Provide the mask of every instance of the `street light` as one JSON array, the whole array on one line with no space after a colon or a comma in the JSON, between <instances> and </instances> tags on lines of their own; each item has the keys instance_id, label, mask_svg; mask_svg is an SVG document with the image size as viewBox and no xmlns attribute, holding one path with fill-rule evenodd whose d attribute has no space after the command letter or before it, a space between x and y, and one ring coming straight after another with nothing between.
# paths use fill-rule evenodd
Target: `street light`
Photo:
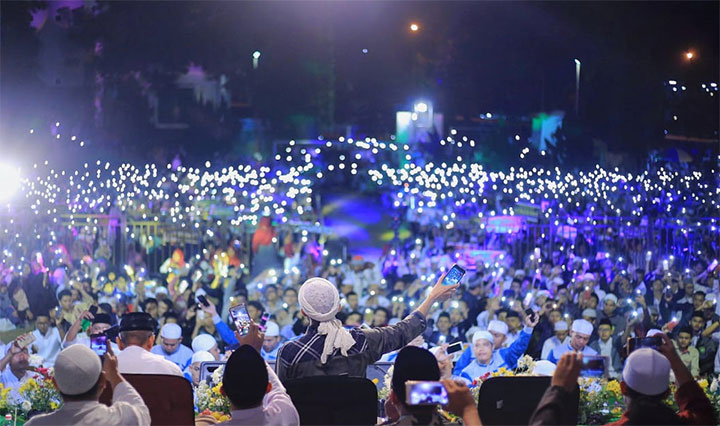
<instances>
[{"instance_id":1,"label":"street light","mask_svg":"<svg viewBox=\"0 0 720 426\"><path fill-rule=\"evenodd\" d=\"M261 52L257 50L255 51L254 51L252 55L253 61L253 69L257 69L259 64L259 59L261 56Z\"/></svg>"},{"instance_id":2,"label":"street light","mask_svg":"<svg viewBox=\"0 0 720 426\"><path fill-rule=\"evenodd\" d=\"M695 55L693 51L688 51L684 53L686 59L690 61L694 59L695 57Z\"/></svg>"},{"instance_id":3,"label":"street light","mask_svg":"<svg viewBox=\"0 0 720 426\"><path fill-rule=\"evenodd\" d=\"M414 32L420 31L419 30L419 25L415 23L411 23L410 28L411 31Z\"/></svg>"},{"instance_id":4,"label":"street light","mask_svg":"<svg viewBox=\"0 0 720 426\"><path fill-rule=\"evenodd\" d=\"M575 108L576 116L580 115L579 114L579 85L581 66L581 62L578 58L574 59L574 60L576 67L576 83L575 104Z\"/></svg>"}]
</instances>

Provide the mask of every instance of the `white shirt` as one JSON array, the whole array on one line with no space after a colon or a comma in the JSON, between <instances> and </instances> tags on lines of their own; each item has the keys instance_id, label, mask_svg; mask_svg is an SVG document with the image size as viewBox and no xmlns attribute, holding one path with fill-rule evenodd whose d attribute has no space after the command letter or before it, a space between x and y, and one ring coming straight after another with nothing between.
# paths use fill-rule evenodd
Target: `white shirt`
<instances>
[{"instance_id":1,"label":"white shirt","mask_svg":"<svg viewBox=\"0 0 720 426\"><path fill-rule=\"evenodd\" d=\"M139 346L132 345L117 353L119 373L124 374L162 374L175 375L184 377L179 367L174 363L165 359L163 356L152 353Z\"/></svg>"},{"instance_id":2,"label":"white shirt","mask_svg":"<svg viewBox=\"0 0 720 426\"><path fill-rule=\"evenodd\" d=\"M286 426L295 425L299 425L299 415L284 387L274 372L266 363L269 381L272 385L271 391L266 394L263 400L263 404L256 408L240 410L233 410L231 414L231 420L219 424L226 425L281 425Z\"/></svg>"},{"instance_id":3,"label":"white shirt","mask_svg":"<svg viewBox=\"0 0 720 426\"><path fill-rule=\"evenodd\" d=\"M128 382L122 381L113 390L113 403L109 407L97 401L83 401L65 402L61 408L53 413L34 416L25 424L29 426L42 425L59 425L63 424L84 425L149 425L151 420L149 411L142 398Z\"/></svg>"},{"instance_id":4,"label":"white shirt","mask_svg":"<svg viewBox=\"0 0 720 426\"><path fill-rule=\"evenodd\" d=\"M27 370L23 377L19 379L13 374L9 365L9 363L5 368L0 375L0 384L7 388L11 388L17 390L26 382L34 377L39 375L33 371Z\"/></svg>"},{"instance_id":5,"label":"white shirt","mask_svg":"<svg viewBox=\"0 0 720 426\"><path fill-rule=\"evenodd\" d=\"M35 340L32 344L37 350L37 354L43 358L43 366L47 368L55 366L53 365L62 347L62 340L59 332L56 327L50 327L46 335L42 335L39 330L35 329L33 333Z\"/></svg>"},{"instance_id":6,"label":"white shirt","mask_svg":"<svg viewBox=\"0 0 720 426\"><path fill-rule=\"evenodd\" d=\"M550 354L555 347L561 344L569 343L570 339L568 335L561 343L557 336L553 336L545 340L542 350L541 355L541 359L547 360Z\"/></svg>"}]
</instances>

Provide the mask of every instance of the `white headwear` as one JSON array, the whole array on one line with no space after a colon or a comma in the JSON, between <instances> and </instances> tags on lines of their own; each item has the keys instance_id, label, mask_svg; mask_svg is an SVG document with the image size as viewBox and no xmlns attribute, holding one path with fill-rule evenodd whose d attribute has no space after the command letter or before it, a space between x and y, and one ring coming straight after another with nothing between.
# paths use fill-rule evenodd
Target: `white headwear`
<instances>
[{"instance_id":1,"label":"white headwear","mask_svg":"<svg viewBox=\"0 0 720 426\"><path fill-rule=\"evenodd\" d=\"M617 304L618 298L614 294L610 293L608 294L607 294L603 300L603 304L604 303L609 300L612 300L613 302L613 303Z\"/></svg>"},{"instance_id":2,"label":"white headwear","mask_svg":"<svg viewBox=\"0 0 720 426\"><path fill-rule=\"evenodd\" d=\"M54 378L58 388L63 394L70 395L80 395L90 390L98 381L102 368L100 357L91 350L88 346L77 344L68 347L60 352L56 359L54 367Z\"/></svg>"},{"instance_id":3,"label":"white headwear","mask_svg":"<svg viewBox=\"0 0 720 426\"><path fill-rule=\"evenodd\" d=\"M641 348L632 352L626 361L622 377L626 384L634 390L642 394L651 396L658 395L666 391L669 386L670 364L667 358L654 349L648 348Z\"/></svg>"},{"instance_id":4,"label":"white headwear","mask_svg":"<svg viewBox=\"0 0 720 426\"><path fill-rule=\"evenodd\" d=\"M276 337L280 335L280 331L279 326L278 324L272 321L268 321L266 324L265 337Z\"/></svg>"},{"instance_id":5,"label":"white headwear","mask_svg":"<svg viewBox=\"0 0 720 426\"><path fill-rule=\"evenodd\" d=\"M591 318L595 318L597 317L597 313L596 310L589 308L585 308L587 309L583 310L582 315L584 317L586 316Z\"/></svg>"},{"instance_id":6,"label":"white headwear","mask_svg":"<svg viewBox=\"0 0 720 426\"><path fill-rule=\"evenodd\" d=\"M211 335L207 334L200 334L192 340L192 344L191 345L194 352L203 351L208 351L217 345L216 340Z\"/></svg>"},{"instance_id":7,"label":"white headwear","mask_svg":"<svg viewBox=\"0 0 720 426\"><path fill-rule=\"evenodd\" d=\"M651 329L646 333L646 337L652 337L656 335L660 335L664 333L661 330L657 329Z\"/></svg>"},{"instance_id":8,"label":"white headwear","mask_svg":"<svg viewBox=\"0 0 720 426\"><path fill-rule=\"evenodd\" d=\"M558 276L554 278L553 278L551 282L551 283L559 286L560 285L564 284L564 280L560 277Z\"/></svg>"},{"instance_id":9,"label":"white headwear","mask_svg":"<svg viewBox=\"0 0 720 426\"><path fill-rule=\"evenodd\" d=\"M548 298L552 295L551 294L548 290L540 290L536 293L535 300L536 300L543 296L544 296L547 298Z\"/></svg>"},{"instance_id":10,"label":"white headwear","mask_svg":"<svg viewBox=\"0 0 720 426\"><path fill-rule=\"evenodd\" d=\"M195 353L193 355L191 359L191 364L198 362L210 362L215 361L215 357L210 353L207 351L202 350Z\"/></svg>"},{"instance_id":11,"label":"white headwear","mask_svg":"<svg viewBox=\"0 0 720 426\"><path fill-rule=\"evenodd\" d=\"M595 281L595 277L594 274L588 272L583 275L582 276L582 280L585 281Z\"/></svg>"},{"instance_id":12,"label":"white headwear","mask_svg":"<svg viewBox=\"0 0 720 426\"><path fill-rule=\"evenodd\" d=\"M181 338L182 333L182 329L178 324L172 323L167 323L162 327L160 335L164 338L171 339L177 339Z\"/></svg>"},{"instance_id":13,"label":"white headwear","mask_svg":"<svg viewBox=\"0 0 720 426\"><path fill-rule=\"evenodd\" d=\"M535 362L533 373L534 375L543 376L553 376L556 368L555 364L547 360L540 360Z\"/></svg>"},{"instance_id":14,"label":"white headwear","mask_svg":"<svg viewBox=\"0 0 720 426\"><path fill-rule=\"evenodd\" d=\"M586 320L582 319L578 319L572 322L572 331L584 334L588 336L592 334L593 330L593 325Z\"/></svg>"},{"instance_id":15,"label":"white headwear","mask_svg":"<svg viewBox=\"0 0 720 426\"><path fill-rule=\"evenodd\" d=\"M298 298L301 308L312 320L319 322L318 329L318 334L326 336L324 347L321 356L321 363L325 364L328 357L334 353L336 349L340 349L342 355L347 357L347 352L356 342L350 333L342 327L341 322L335 318L339 308L339 294L334 285L322 278L315 277L307 280L300 288Z\"/></svg>"},{"instance_id":16,"label":"white headwear","mask_svg":"<svg viewBox=\"0 0 720 426\"><path fill-rule=\"evenodd\" d=\"M477 340L484 339L488 340L491 344L494 344L493 335L487 331L481 331L483 330L479 331L477 331L473 336L472 341L474 344Z\"/></svg>"},{"instance_id":17,"label":"white headwear","mask_svg":"<svg viewBox=\"0 0 720 426\"><path fill-rule=\"evenodd\" d=\"M508 331L508 327L506 323L502 321L496 320L491 320L489 323L488 327L488 331L492 331L506 335L507 335Z\"/></svg>"},{"instance_id":18,"label":"white headwear","mask_svg":"<svg viewBox=\"0 0 720 426\"><path fill-rule=\"evenodd\" d=\"M566 321L561 320L561 321L556 322L554 325L554 331L567 331L568 329L568 325Z\"/></svg>"}]
</instances>

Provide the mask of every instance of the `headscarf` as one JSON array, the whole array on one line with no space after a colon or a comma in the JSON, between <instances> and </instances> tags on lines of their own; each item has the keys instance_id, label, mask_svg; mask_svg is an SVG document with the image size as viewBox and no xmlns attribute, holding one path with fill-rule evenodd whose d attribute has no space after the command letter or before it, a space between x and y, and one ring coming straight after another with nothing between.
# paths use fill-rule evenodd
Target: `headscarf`
<instances>
[{"instance_id":1,"label":"headscarf","mask_svg":"<svg viewBox=\"0 0 720 426\"><path fill-rule=\"evenodd\" d=\"M301 308L308 317L319 322L318 331L319 335L326 335L323 351L321 355L321 363L325 364L329 355L333 354L336 349L340 349L342 356L348 356L347 352L356 342L350 333L342 327L342 323L334 317L339 310L339 295L336 287L324 278L309 278L300 288L298 298Z\"/></svg>"}]
</instances>

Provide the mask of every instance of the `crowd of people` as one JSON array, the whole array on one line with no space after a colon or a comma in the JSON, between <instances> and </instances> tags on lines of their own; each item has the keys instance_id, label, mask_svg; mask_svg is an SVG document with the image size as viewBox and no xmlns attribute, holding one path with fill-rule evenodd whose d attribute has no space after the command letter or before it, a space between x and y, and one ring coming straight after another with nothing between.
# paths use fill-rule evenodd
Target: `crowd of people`
<instances>
[{"instance_id":1,"label":"crowd of people","mask_svg":"<svg viewBox=\"0 0 720 426\"><path fill-rule=\"evenodd\" d=\"M118 409L111 415L147 424L147 418L130 387L122 384L122 374L167 374L181 376L198 386L203 362L226 362L224 387L233 407L233 421L293 424L299 420L282 382L307 376L345 374L364 377L367 365L380 361L396 363L389 412L392 422L408 417L432 421L435 412L406 405L402 380L443 380L456 414L474 423L466 397L477 379L502 368L513 369L525 354L566 376L574 374L575 353L607 357L607 376L624 380L632 397L644 389L626 375L634 355L626 343L632 338L663 336L662 355L669 361L679 385L720 374L720 270L717 219L700 216L718 210L704 174L667 171L626 177L599 169L575 179L555 172L486 173L474 167L437 174L432 164L383 171L386 180L407 190L390 193L390 204L401 211L410 234L386 247L378 260L352 255L352 246L338 250L319 230L291 224L314 210L311 181L303 176L314 167L310 158L307 165L282 171L225 168L215 174L169 164L170 175L126 165L111 173L108 166L70 179L66 194L52 179L32 181L27 188L36 213L57 197L66 198L70 214L104 212L124 225L127 216L169 222L201 232L194 252L182 238L154 243L152 235L128 235L130 254L118 257L118 235L72 216L69 224L46 220L36 237L43 248L28 252L27 235L4 233L0 281L0 327L28 331L0 347L0 385L16 389L36 374L36 367L55 367L57 386L66 401L92 401L107 383L118 389L118 400L136 408ZM539 221L578 225L575 233L535 236L529 244L517 237L526 230L490 231L487 222L461 224L450 207L480 218L512 213L506 205L513 188L523 192L523 202L536 197L553 199L538 217ZM609 210L628 212L641 225L663 225L671 211L682 235L695 234L691 248L687 239L644 239L594 226L592 214ZM93 362L77 367L87 380L79 384L62 382L63 359L84 359L95 335L105 335L110 343L102 367ZM249 335L238 334L229 308L243 304L254 325ZM458 285L443 286L442 277L455 263L467 271ZM479 200L478 180L498 194L493 211ZM252 376L262 391L232 388L233 379ZM155 269L147 259L160 243L170 255ZM463 203L452 203L458 194L429 194L442 186L460 191ZM622 195L619 186L642 188L644 195ZM234 206L231 220L218 218L223 207ZM251 237L237 226L243 221L253 224ZM583 199L572 212L561 205ZM666 391L662 377L651 391ZM221 200L217 205L196 204L200 200ZM693 210L675 208L682 204L703 206ZM383 188L378 170L369 174ZM448 348L459 344L462 350L448 354ZM562 390L547 398L563 399ZM662 193L677 183L676 193ZM467 208L466 204L481 205L480 210Z\"/></svg>"}]
</instances>

